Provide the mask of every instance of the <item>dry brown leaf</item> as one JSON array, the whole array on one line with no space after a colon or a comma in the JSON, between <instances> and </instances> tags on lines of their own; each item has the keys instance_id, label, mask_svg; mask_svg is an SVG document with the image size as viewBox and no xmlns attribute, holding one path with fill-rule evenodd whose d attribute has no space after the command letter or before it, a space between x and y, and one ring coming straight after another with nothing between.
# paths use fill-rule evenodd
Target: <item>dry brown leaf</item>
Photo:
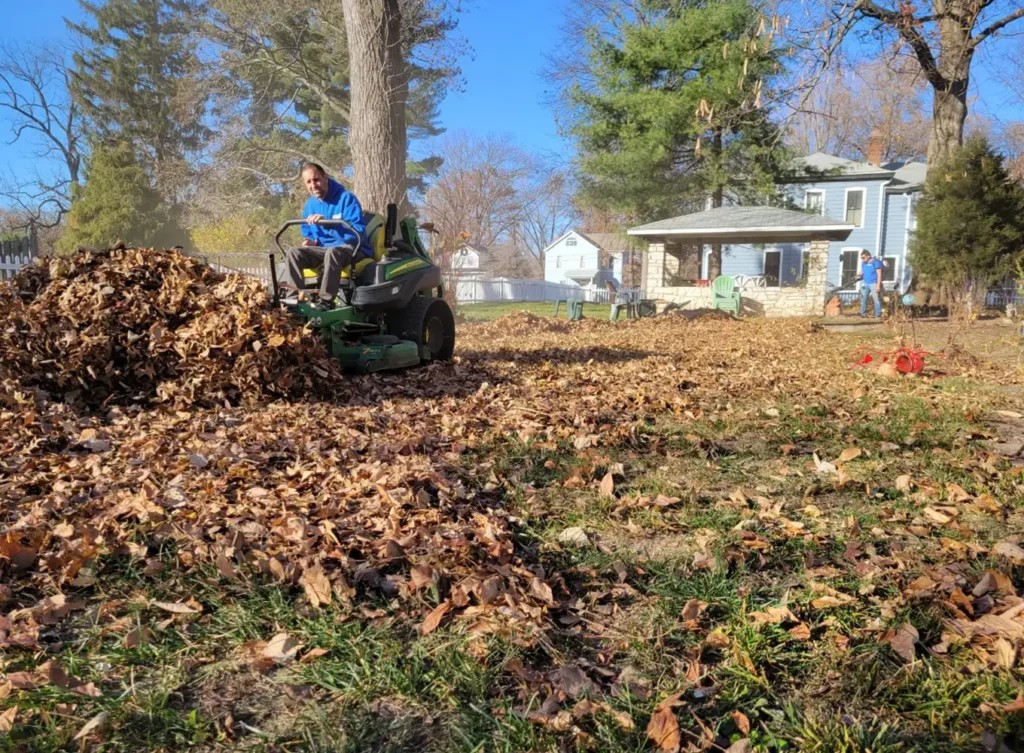
<instances>
[{"instance_id":1,"label":"dry brown leaf","mask_svg":"<svg viewBox=\"0 0 1024 753\"><path fill-rule=\"evenodd\" d=\"M751 749L751 741L747 737L732 744L724 753L748 753Z\"/></svg>"},{"instance_id":2,"label":"dry brown leaf","mask_svg":"<svg viewBox=\"0 0 1024 753\"><path fill-rule=\"evenodd\" d=\"M681 741L677 717L672 709L674 704L667 704L663 702L658 705L647 726L647 735L657 748L665 753L678 753Z\"/></svg>"},{"instance_id":3,"label":"dry brown leaf","mask_svg":"<svg viewBox=\"0 0 1024 753\"><path fill-rule=\"evenodd\" d=\"M154 601L153 600L152 605L162 610L175 614L195 614L199 612L199 610L187 604L178 602L177 603Z\"/></svg>"},{"instance_id":4,"label":"dry brown leaf","mask_svg":"<svg viewBox=\"0 0 1024 753\"><path fill-rule=\"evenodd\" d=\"M811 636L811 632L808 626L804 623L800 623L787 631L795 640L802 641L810 640Z\"/></svg>"},{"instance_id":5,"label":"dry brown leaf","mask_svg":"<svg viewBox=\"0 0 1024 753\"><path fill-rule=\"evenodd\" d=\"M816 609L828 609L847 605L854 601L854 599L844 595L840 594L835 596L831 595L827 595L811 601L811 606Z\"/></svg>"},{"instance_id":6,"label":"dry brown leaf","mask_svg":"<svg viewBox=\"0 0 1024 753\"><path fill-rule=\"evenodd\" d=\"M299 661L300 664L305 664L329 653L328 649L314 648L303 654Z\"/></svg>"},{"instance_id":7,"label":"dry brown leaf","mask_svg":"<svg viewBox=\"0 0 1024 753\"><path fill-rule=\"evenodd\" d=\"M716 649L723 649L731 645L731 639L719 628L714 630L705 637L704 644L709 647Z\"/></svg>"},{"instance_id":8,"label":"dry brown leaf","mask_svg":"<svg viewBox=\"0 0 1024 753\"><path fill-rule=\"evenodd\" d=\"M106 710L98 714L88 721L79 731L73 739L76 740L82 740L94 733L101 733L105 728L109 714Z\"/></svg>"},{"instance_id":9,"label":"dry brown leaf","mask_svg":"<svg viewBox=\"0 0 1024 753\"><path fill-rule=\"evenodd\" d=\"M915 660L915 646L919 638L918 631L909 623L905 623L898 628L890 644L894 651L902 658L904 662L910 664Z\"/></svg>"},{"instance_id":10,"label":"dry brown leaf","mask_svg":"<svg viewBox=\"0 0 1024 753\"><path fill-rule=\"evenodd\" d=\"M862 449L854 447L850 447L843 450L838 459L837 463L844 463L849 462L858 458L862 455Z\"/></svg>"},{"instance_id":11,"label":"dry brown leaf","mask_svg":"<svg viewBox=\"0 0 1024 753\"><path fill-rule=\"evenodd\" d=\"M931 521L940 525L945 525L952 521L951 517L936 509L931 507L925 507L923 511L924 515Z\"/></svg>"},{"instance_id":12,"label":"dry brown leaf","mask_svg":"<svg viewBox=\"0 0 1024 753\"><path fill-rule=\"evenodd\" d=\"M433 581L433 571L431 567L424 565L414 565L410 571L410 580L414 590L418 590L430 586Z\"/></svg>"},{"instance_id":13,"label":"dry brown leaf","mask_svg":"<svg viewBox=\"0 0 1024 753\"><path fill-rule=\"evenodd\" d=\"M429 613L420 625L419 630L422 635L428 635L438 628L445 615L449 612L452 607L452 603L448 601L443 602Z\"/></svg>"},{"instance_id":14,"label":"dry brown leaf","mask_svg":"<svg viewBox=\"0 0 1024 753\"><path fill-rule=\"evenodd\" d=\"M907 491L911 489L912 485L911 476L908 474L904 474L897 477L895 482L897 490L902 491Z\"/></svg>"},{"instance_id":15,"label":"dry brown leaf","mask_svg":"<svg viewBox=\"0 0 1024 753\"><path fill-rule=\"evenodd\" d=\"M1001 668L1007 670L1012 670L1017 661L1017 648L1004 638L998 638L995 644L995 656L996 664Z\"/></svg>"},{"instance_id":16,"label":"dry brown leaf","mask_svg":"<svg viewBox=\"0 0 1024 753\"><path fill-rule=\"evenodd\" d=\"M763 611L749 613L748 617L758 623L765 624L778 624L784 622L797 622L799 621L794 614L790 611L788 607L773 607L769 606Z\"/></svg>"},{"instance_id":17,"label":"dry brown leaf","mask_svg":"<svg viewBox=\"0 0 1024 753\"><path fill-rule=\"evenodd\" d=\"M303 586L305 593L311 604L315 608L332 604L332 591L330 582L319 564L318 564L304 570L299 582Z\"/></svg>"},{"instance_id":18,"label":"dry brown leaf","mask_svg":"<svg viewBox=\"0 0 1024 753\"><path fill-rule=\"evenodd\" d=\"M550 604L555 603L551 587L547 583L536 577L531 580L530 587L530 591L531 595L540 600Z\"/></svg>"},{"instance_id":19,"label":"dry brown leaf","mask_svg":"<svg viewBox=\"0 0 1024 753\"><path fill-rule=\"evenodd\" d=\"M599 496L603 498L614 498L614 481L612 473L608 472L603 478L600 484L599 492Z\"/></svg>"},{"instance_id":20,"label":"dry brown leaf","mask_svg":"<svg viewBox=\"0 0 1024 753\"><path fill-rule=\"evenodd\" d=\"M16 719L18 711L18 705L14 705L0 713L0 733L6 734L11 732L14 727L14 723Z\"/></svg>"},{"instance_id":21,"label":"dry brown leaf","mask_svg":"<svg viewBox=\"0 0 1024 753\"><path fill-rule=\"evenodd\" d=\"M279 664L286 664L292 662L302 645L294 638L285 632L277 634L270 639L262 651L262 656Z\"/></svg>"},{"instance_id":22,"label":"dry brown leaf","mask_svg":"<svg viewBox=\"0 0 1024 753\"><path fill-rule=\"evenodd\" d=\"M999 542L992 547L992 554L999 555L1005 557L1017 564L1024 564L1024 549L1016 543L1008 540L1004 540Z\"/></svg>"},{"instance_id":23,"label":"dry brown leaf","mask_svg":"<svg viewBox=\"0 0 1024 753\"><path fill-rule=\"evenodd\" d=\"M750 722L747 716L738 710L735 710L730 713L732 719L742 734L749 735L750 731Z\"/></svg>"},{"instance_id":24,"label":"dry brown leaf","mask_svg":"<svg viewBox=\"0 0 1024 753\"><path fill-rule=\"evenodd\" d=\"M124 644L126 648L131 649L147 644L151 641L152 635L152 631L143 625L134 629L125 635Z\"/></svg>"},{"instance_id":25,"label":"dry brown leaf","mask_svg":"<svg viewBox=\"0 0 1024 753\"><path fill-rule=\"evenodd\" d=\"M959 485L955 483L948 483L946 486L949 502L958 503L965 502L974 498Z\"/></svg>"}]
</instances>

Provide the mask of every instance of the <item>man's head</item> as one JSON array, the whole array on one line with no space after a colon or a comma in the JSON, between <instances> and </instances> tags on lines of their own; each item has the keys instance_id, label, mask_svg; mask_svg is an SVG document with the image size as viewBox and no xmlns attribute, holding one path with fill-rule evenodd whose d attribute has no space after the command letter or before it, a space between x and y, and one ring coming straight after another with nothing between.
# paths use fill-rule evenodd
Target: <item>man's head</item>
<instances>
[{"instance_id":1,"label":"man's head","mask_svg":"<svg viewBox=\"0 0 1024 753\"><path fill-rule=\"evenodd\" d=\"M315 196L320 199L324 199L328 191L328 177L324 169L321 165L314 163L307 163L303 168L301 173L304 184L311 195Z\"/></svg>"},{"instance_id":2,"label":"man's head","mask_svg":"<svg viewBox=\"0 0 1024 753\"><path fill-rule=\"evenodd\" d=\"M863 250L861 254L861 258L863 262L867 262L871 259L871 255L869 251L865 250Z\"/></svg>"}]
</instances>

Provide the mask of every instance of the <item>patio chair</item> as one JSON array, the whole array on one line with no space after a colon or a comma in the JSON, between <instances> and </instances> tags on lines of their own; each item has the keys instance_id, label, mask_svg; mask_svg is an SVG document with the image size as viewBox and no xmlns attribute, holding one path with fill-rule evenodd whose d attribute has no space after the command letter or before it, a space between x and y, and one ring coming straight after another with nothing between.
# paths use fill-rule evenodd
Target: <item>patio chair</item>
<instances>
[{"instance_id":1,"label":"patio chair","mask_svg":"<svg viewBox=\"0 0 1024 753\"><path fill-rule=\"evenodd\" d=\"M738 318L741 306L741 295L735 288L735 280L731 277L722 275L716 278L712 285L712 309L728 311Z\"/></svg>"}]
</instances>

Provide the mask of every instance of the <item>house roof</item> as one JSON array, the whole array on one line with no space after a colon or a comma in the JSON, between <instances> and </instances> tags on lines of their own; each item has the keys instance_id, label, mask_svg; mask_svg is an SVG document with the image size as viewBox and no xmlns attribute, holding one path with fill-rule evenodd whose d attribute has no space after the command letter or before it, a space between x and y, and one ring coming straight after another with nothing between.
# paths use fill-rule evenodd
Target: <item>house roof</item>
<instances>
[{"instance_id":1,"label":"house roof","mask_svg":"<svg viewBox=\"0 0 1024 753\"><path fill-rule=\"evenodd\" d=\"M802 212L766 206L729 206L693 213L651 223L630 229L628 233L633 236L656 237L672 237L698 244L718 242L743 243L782 242L803 242L820 239L845 240L856 226L838 220Z\"/></svg>"},{"instance_id":2,"label":"house roof","mask_svg":"<svg viewBox=\"0 0 1024 753\"><path fill-rule=\"evenodd\" d=\"M597 233L576 231L578 235L589 241L600 249L609 252L618 252L630 249L630 240L618 233Z\"/></svg>"},{"instance_id":3,"label":"house roof","mask_svg":"<svg viewBox=\"0 0 1024 753\"><path fill-rule=\"evenodd\" d=\"M833 180L854 177L865 177L872 176L883 179L893 177L894 170L876 166L869 163L856 161L820 152L799 158L794 161L799 172L803 167L804 177L822 180ZM828 173L823 176L819 173Z\"/></svg>"},{"instance_id":4,"label":"house roof","mask_svg":"<svg viewBox=\"0 0 1024 753\"><path fill-rule=\"evenodd\" d=\"M894 180L888 190L908 190L913 188L922 186L925 181L927 173L927 164L920 162L893 162L885 166L894 170Z\"/></svg>"}]
</instances>

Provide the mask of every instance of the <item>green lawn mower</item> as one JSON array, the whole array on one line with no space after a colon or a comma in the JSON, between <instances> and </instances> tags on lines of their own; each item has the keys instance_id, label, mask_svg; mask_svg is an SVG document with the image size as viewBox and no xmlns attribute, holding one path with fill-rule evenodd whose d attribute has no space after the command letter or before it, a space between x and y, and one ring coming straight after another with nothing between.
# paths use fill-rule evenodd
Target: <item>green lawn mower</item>
<instances>
[{"instance_id":1,"label":"green lawn mower","mask_svg":"<svg viewBox=\"0 0 1024 753\"><path fill-rule=\"evenodd\" d=\"M397 223L397 206L388 205L386 219L377 214L367 214L365 238L374 252L372 257L357 252L352 266L343 271L339 298L344 303L335 309L323 310L311 302L300 301L297 295L282 298L275 253L269 254L275 306L282 305L306 322L308 327L319 330L325 346L345 370L364 374L410 367L434 361L446 361L452 359L455 342L455 325L452 311L444 299L440 270L431 260L419 236L415 220L409 218ZM291 227L306 224L305 220L291 220L283 224L274 241L284 256L281 236ZM318 284L322 269L304 270L308 285ZM319 225L354 229L342 220L323 219Z\"/></svg>"}]
</instances>

